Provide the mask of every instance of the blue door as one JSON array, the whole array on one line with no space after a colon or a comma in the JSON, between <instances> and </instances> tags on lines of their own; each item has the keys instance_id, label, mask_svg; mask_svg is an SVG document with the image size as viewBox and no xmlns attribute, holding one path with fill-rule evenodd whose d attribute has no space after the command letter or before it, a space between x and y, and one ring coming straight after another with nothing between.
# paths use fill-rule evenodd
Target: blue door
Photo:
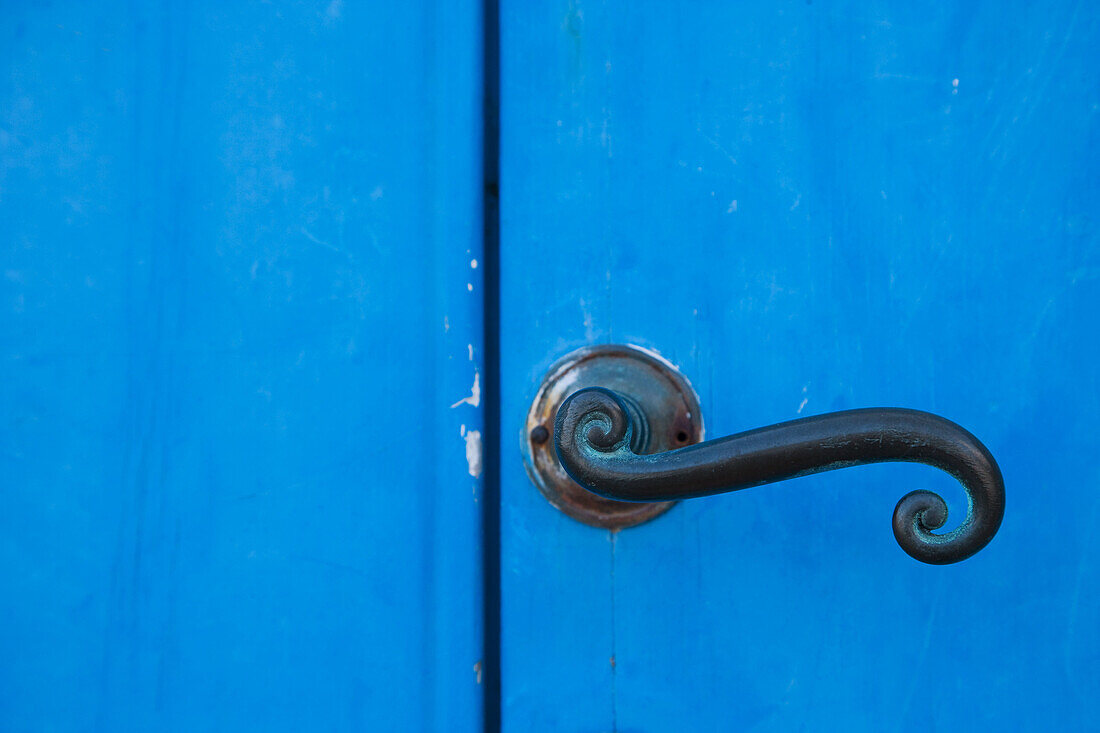
<instances>
[{"instance_id":1,"label":"blue door","mask_svg":"<svg viewBox=\"0 0 1100 733\"><path fill-rule=\"evenodd\" d=\"M488 731L1095 730L1100 724L1100 569L1097 564L1100 265L1099 13L1086 4L750 2L586 4L583 0L367 3L324 0L302 3L13 3L0 18L0 605L0 731ZM621 529L593 528L549 503L530 475L531 415L549 374L580 348L620 346L674 370L695 415L684 439L711 439L800 417L874 405L925 409L967 426L999 460L1008 496L1003 525L987 548L957 565L922 565L898 549L889 526L894 502L919 487L947 497L953 528L967 512L967 495L945 473L907 462L852 468L680 503Z\"/></svg>"},{"instance_id":2,"label":"blue door","mask_svg":"<svg viewBox=\"0 0 1100 733\"><path fill-rule=\"evenodd\" d=\"M0 231L3 289L0 443L0 731L200 731L475 730L481 727L483 690L480 497L482 424L481 19L476 3L421 2L363 5L328 1L316 3L13 3L0 20Z\"/></svg>"},{"instance_id":3,"label":"blue door","mask_svg":"<svg viewBox=\"0 0 1100 733\"><path fill-rule=\"evenodd\" d=\"M1097 544L1100 274L1098 135L1100 17L1092 6L1071 3L905 2L590 3L504 2L501 15L501 588L502 712L506 730L632 731L953 730L1096 730L1100 723L1100 570ZM854 468L685 503L646 523L614 533L583 525L551 506L528 480L519 447L529 406L551 364L581 346L631 343L657 352L677 366L698 392L708 438L849 407L903 406L939 413L975 432L999 460L1008 494L1004 525L988 547L959 565L924 566L898 550L889 526L894 503L914 488L932 489L949 500L951 528L967 513L963 491L942 472L906 463Z\"/></svg>"}]
</instances>

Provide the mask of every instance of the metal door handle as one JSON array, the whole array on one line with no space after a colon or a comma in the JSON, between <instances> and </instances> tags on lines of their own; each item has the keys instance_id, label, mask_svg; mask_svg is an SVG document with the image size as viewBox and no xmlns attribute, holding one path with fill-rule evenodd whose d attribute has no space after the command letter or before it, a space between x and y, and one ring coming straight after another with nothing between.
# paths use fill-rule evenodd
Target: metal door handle
<instances>
[{"instance_id":1,"label":"metal door handle","mask_svg":"<svg viewBox=\"0 0 1100 733\"><path fill-rule=\"evenodd\" d=\"M633 422L646 419L617 392L595 386L575 392L561 406L555 419L554 444L559 461L571 478L589 491L608 498L631 502L667 501L723 493L835 469L880 462L901 461L922 463L944 470L960 482L968 495L968 515L958 528L941 535L931 533L946 523L948 507L940 495L924 490L911 491L898 502L893 515L893 532L901 548L916 560L932 564L948 564L966 559L987 545L1000 526L1004 511L1004 485L999 467L987 448L967 430L944 418L917 410L884 408L843 411L786 422L661 453L640 455L631 450L631 438L638 427Z\"/></svg>"}]
</instances>

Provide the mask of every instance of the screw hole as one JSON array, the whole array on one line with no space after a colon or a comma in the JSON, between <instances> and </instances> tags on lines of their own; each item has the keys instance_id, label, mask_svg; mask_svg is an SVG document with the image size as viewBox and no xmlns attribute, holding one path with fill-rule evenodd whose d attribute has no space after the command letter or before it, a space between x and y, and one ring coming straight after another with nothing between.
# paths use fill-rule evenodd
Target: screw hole
<instances>
[{"instance_id":1,"label":"screw hole","mask_svg":"<svg viewBox=\"0 0 1100 733\"><path fill-rule=\"evenodd\" d=\"M682 443L686 442L689 436L685 431L681 430L676 434L676 438L677 442Z\"/></svg>"}]
</instances>

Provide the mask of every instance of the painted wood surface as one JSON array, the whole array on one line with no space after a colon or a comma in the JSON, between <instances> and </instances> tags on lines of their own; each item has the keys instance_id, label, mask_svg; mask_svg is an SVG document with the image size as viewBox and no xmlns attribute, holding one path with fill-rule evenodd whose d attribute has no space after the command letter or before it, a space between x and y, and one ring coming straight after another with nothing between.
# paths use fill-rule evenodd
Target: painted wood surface
<instances>
[{"instance_id":1,"label":"painted wood surface","mask_svg":"<svg viewBox=\"0 0 1100 733\"><path fill-rule=\"evenodd\" d=\"M900 2L606 3L501 3L502 705L505 731L1093 730L1100 719L1100 626L1097 439L1100 290L1098 14L1087 4L963 2L917 5ZM938 412L975 432L1000 460L1009 503L1001 533L985 551L956 567L921 566L897 549L890 530L890 513L900 496L919 486L942 492L960 518L962 491L934 470L895 464L848 470L681 505L648 525L613 534L579 525L547 505L525 476L517 443L525 412L547 367L566 352L590 343L634 343L655 349L680 366L700 393L710 437L843 407L906 406Z\"/></svg>"},{"instance_id":2,"label":"painted wood surface","mask_svg":"<svg viewBox=\"0 0 1100 733\"><path fill-rule=\"evenodd\" d=\"M481 18L476 3L424 2L359 5L326 0L312 3L8 3L0 21L0 234L3 276L0 330L0 728L5 731L480 730L481 568L479 436L483 430L478 375L481 364Z\"/></svg>"}]
</instances>

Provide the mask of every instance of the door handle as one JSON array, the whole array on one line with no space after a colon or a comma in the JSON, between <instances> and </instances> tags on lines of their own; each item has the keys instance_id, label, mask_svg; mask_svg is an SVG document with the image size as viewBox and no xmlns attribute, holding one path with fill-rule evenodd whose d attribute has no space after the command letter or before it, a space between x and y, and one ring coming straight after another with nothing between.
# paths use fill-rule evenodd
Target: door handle
<instances>
[{"instance_id":1,"label":"door handle","mask_svg":"<svg viewBox=\"0 0 1100 733\"><path fill-rule=\"evenodd\" d=\"M851 410L799 419L663 452L639 455L631 447L633 438L646 419L633 401L614 391L598 386L576 391L560 405L554 423L554 449L562 467L575 482L592 493L627 503L669 501L734 491L811 474L865 464L898 461L923 463L947 472L961 483L968 497L968 514L959 527L944 534L932 534L947 522L947 505L940 495L923 489L910 492L897 503L893 516L893 534L903 550L917 560L931 564L948 564L966 559L986 546L1000 527L1004 511L1004 486L1000 469L988 449L966 429L942 417L917 410L885 408Z\"/></svg>"}]
</instances>

